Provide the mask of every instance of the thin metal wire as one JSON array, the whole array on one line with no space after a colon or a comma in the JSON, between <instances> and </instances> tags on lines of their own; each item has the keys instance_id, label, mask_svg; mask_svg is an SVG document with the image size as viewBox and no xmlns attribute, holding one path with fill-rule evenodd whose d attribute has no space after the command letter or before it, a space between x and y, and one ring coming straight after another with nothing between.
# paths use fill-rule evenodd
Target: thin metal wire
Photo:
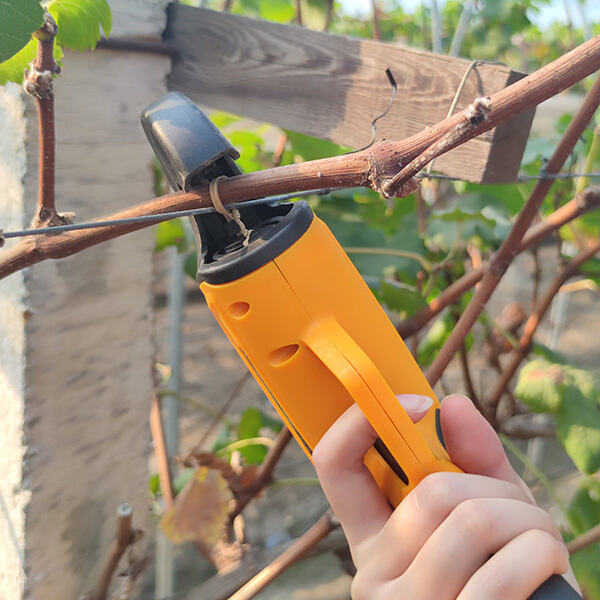
<instances>
[{"instance_id":1,"label":"thin metal wire","mask_svg":"<svg viewBox=\"0 0 600 600\"><path fill-rule=\"evenodd\" d=\"M5 239L50 234L55 234L64 232L99 228L113 226L122 226L146 222L157 222L169 220L176 218L217 212L214 207L204 207L200 208L178 211L174 211L121 219L89 222L77 224L70 224L25 230L6 232L0 231L0 247ZM235 203L227 205L232 208L242 208L250 206L274 202L280 202L295 198L313 195L326 195L332 192L334 188L321 188L314 190L310 190L262 198Z\"/></svg>"},{"instance_id":2,"label":"thin metal wire","mask_svg":"<svg viewBox=\"0 0 600 600\"><path fill-rule=\"evenodd\" d=\"M68 231L73 231L115 226L122 226L146 222L158 222L170 220L176 218L216 212L214 207L203 207L201 208L168 212L114 220L98 221L76 224L70 224L25 230L3 232L0 228L0 247L4 244L4 240L13 238L60 233ZM322 188L314 190L309 190L234 203L227 206L234 208L239 208L273 202L280 202L295 198L317 195L327 195L333 192L357 188ZM518 176L517 182L523 182L541 180L564 180L583 177L590 178L600 178L600 172L578 173L563 173L551 174L543 172L535 175L522 174ZM420 173L415 176L416 179L433 179L471 183L467 180L452 176L436 173Z\"/></svg>"},{"instance_id":3,"label":"thin metal wire","mask_svg":"<svg viewBox=\"0 0 600 600\"><path fill-rule=\"evenodd\" d=\"M397 93L397 84L391 71L388 67L385 71L385 73L392 88L392 95L384 111L374 118L371 123L372 134L371 139L368 144L364 146L346 153L346 155L352 154L363 151L371 147L376 140L377 126L377 121L386 116L391 108L396 97Z\"/></svg>"},{"instance_id":4,"label":"thin metal wire","mask_svg":"<svg viewBox=\"0 0 600 600\"><path fill-rule=\"evenodd\" d=\"M488 61L479 59L471 62L467 68L460 81L449 109L446 116L446 119L453 115L463 90L471 71L481 64L498 65L505 64L499 61ZM427 174L431 173L435 159L435 157L429 164L427 168ZM482 95L485 92L481 91Z\"/></svg>"},{"instance_id":5,"label":"thin metal wire","mask_svg":"<svg viewBox=\"0 0 600 600\"><path fill-rule=\"evenodd\" d=\"M583 177L588 178L600 178L600 172L578 173L561 173L553 174L543 172L533 175L521 174L517 177L516 182L522 182L542 180L564 180ZM416 179L439 179L443 180L464 182L469 183L468 181L461 178L437 173L420 173L415 176Z\"/></svg>"}]
</instances>

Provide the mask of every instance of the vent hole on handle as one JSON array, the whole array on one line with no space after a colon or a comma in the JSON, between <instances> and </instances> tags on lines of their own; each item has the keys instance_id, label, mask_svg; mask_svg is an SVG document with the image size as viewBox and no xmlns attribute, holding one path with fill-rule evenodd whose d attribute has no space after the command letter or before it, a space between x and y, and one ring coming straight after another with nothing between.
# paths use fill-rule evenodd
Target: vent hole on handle
<instances>
[{"instance_id":1,"label":"vent hole on handle","mask_svg":"<svg viewBox=\"0 0 600 600\"><path fill-rule=\"evenodd\" d=\"M273 366L280 366L288 361L298 352L299 348L299 344L291 344L278 348L270 353L267 358L268 362Z\"/></svg>"},{"instance_id":2,"label":"vent hole on handle","mask_svg":"<svg viewBox=\"0 0 600 600\"><path fill-rule=\"evenodd\" d=\"M231 304L229 307L229 312L233 317L238 319L244 317L248 312L250 308L249 303L242 301Z\"/></svg>"}]
</instances>

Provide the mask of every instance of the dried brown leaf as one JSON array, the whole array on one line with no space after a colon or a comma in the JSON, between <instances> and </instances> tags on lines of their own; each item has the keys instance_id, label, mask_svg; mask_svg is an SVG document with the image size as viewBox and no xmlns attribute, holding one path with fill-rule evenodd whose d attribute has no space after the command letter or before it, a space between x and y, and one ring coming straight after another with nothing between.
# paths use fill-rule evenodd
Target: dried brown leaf
<instances>
[{"instance_id":1,"label":"dried brown leaf","mask_svg":"<svg viewBox=\"0 0 600 600\"><path fill-rule=\"evenodd\" d=\"M191 479L177 496L173 504L165 513L161 520L161 527L167 536L173 543L177 544L187 541L200 541L209 548L216 544L222 535L227 519L229 502L232 498L232 494L226 481L218 470L213 470L206 467L200 467Z\"/></svg>"}]
</instances>

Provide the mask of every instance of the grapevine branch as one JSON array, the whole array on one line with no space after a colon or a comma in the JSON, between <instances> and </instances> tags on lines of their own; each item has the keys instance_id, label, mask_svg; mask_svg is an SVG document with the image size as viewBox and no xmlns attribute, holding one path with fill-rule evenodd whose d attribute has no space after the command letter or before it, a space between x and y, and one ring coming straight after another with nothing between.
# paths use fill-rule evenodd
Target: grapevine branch
<instances>
[{"instance_id":1,"label":"grapevine branch","mask_svg":"<svg viewBox=\"0 0 600 600\"><path fill-rule=\"evenodd\" d=\"M284 571L307 554L311 549L338 527L339 523L331 511L328 511L303 535L277 558L255 576L228 599L231 600L249 600L254 597Z\"/></svg>"},{"instance_id":2,"label":"grapevine branch","mask_svg":"<svg viewBox=\"0 0 600 600\"><path fill-rule=\"evenodd\" d=\"M529 352L535 332L555 297L564 283L570 278L577 274L582 265L600 251L600 241L595 241L590 246L573 258L553 281L550 287L537 304L525 325L523 334L509 364L503 372L488 401L488 408L492 413L492 417L502 395L507 388L518 368Z\"/></svg>"},{"instance_id":3,"label":"grapevine branch","mask_svg":"<svg viewBox=\"0 0 600 600\"><path fill-rule=\"evenodd\" d=\"M404 167L447 134L461 128L467 111L462 111L401 142L381 141L365 150L352 154L274 168L230 178L221 182L219 193L224 204L277 194L327 187L346 187L369 186L378 191ZM454 147L533 107L600 69L600 36L596 36L548 65L491 96L487 118L477 125L463 132L453 143ZM112 226L98 229L39 236L37 240L25 239L0 254L0 278L48 258L62 258L97 244L145 227L144 222L132 225ZM170 194L115 214L109 218L124 218L211 205L207 186L185 193Z\"/></svg>"},{"instance_id":4,"label":"grapevine branch","mask_svg":"<svg viewBox=\"0 0 600 600\"><path fill-rule=\"evenodd\" d=\"M264 460L261 464L248 488L242 497L238 498L229 516L231 523L240 513L245 507L272 479L273 472L284 450L292 438L292 436L288 428L284 426L278 435L273 446L269 450Z\"/></svg>"},{"instance_id":5,"label":"grapevine branch","mask_svg":"<svg viewBox=\"0 0 600 600\"><path fill-rule=\"evenodd\" d=\"M570 554L573 554L597 542L600 538L600 525L596 525L596 526L565 544Z\"/></svg>"},{"instance_id":6,"label":"grapevine branch","mask_svg":"<svg viewBox=\"0 0 600 600\"><path fill-rule=\"evenodd\" d=\"M111 581L115 571L123 555L128 547L137 541L142 534L140 530L133 529L132 524L132 520L133 510L129 504L124 503L119 506L117 510L117 529L114 541L97 585L95 589L87 596L88 600L106 600Z\"/></svg>"},{"instance_id":7,"label":"grapevine branch","mask_svg":"<svg viewBox=\"0 0 600 600\"><path fill-rule=\"evenodd\" d=\"M36 57L29 69L25 71L24 90L35 98L37 107L39 136L39 175L38 202L34 219L34 226L56 225L65 222L64 218L59 217L56 212L55 199L55 130L53 77L60 72L60 68L56 63L54 57L54 44L57 31L56 23L50 14L45 12L43 25L33 35L38 40L37 53Z\"/></svg>"},{"instance_id":8,"label":"grapevine branch","mask_svg":"<svg viewBox=\"0 0 600 600\"><path fill-rule=\"evenodd\" d=\"M590 187L551 214L543 220L529 229L517 249L517 254L537 246L542 240L558 230L564 225L600 206L600 187ZM448 306L454 303L465 293L476 285L483 278L486 264L470 271L450 285L443 291L428 305L411 317L403 321L396 329L403 338L407 338L421 330L429 321Z\"/></svg>"},{"instance_id":9,"label":"grapevine branch","mask_svg":"<svg viewBox=\"0 0 600 600\"><path fill-rule=\"evenodd\" d=\"M553 179L538 181L505 240L486 266L481 282L468 306L463 313L459 321L433 362L427 373L428 381L433 385L437 382L455 354L459 349L471 329L514 258L526 232L538 211L541 204L553 184ZM559 172L600 104L600 77L595 80L580 109L571 122L549 161L546 169L550 174Z\"/></svg>"},{"instance_id":10,"label":"grapevine branch","mask_svg":"<svg viewBox=\"0 0 600 600\"><path fill-rule=\"evenodd\" d=\"M174 500L174 496L170 463L166 445L162 420L161 413L160 403L158 395L154 394L151 407L150 416L150 426L155 453L157 458L159 478L160 485L166 508L170 507Z\"/></svg>"}]
</instances>

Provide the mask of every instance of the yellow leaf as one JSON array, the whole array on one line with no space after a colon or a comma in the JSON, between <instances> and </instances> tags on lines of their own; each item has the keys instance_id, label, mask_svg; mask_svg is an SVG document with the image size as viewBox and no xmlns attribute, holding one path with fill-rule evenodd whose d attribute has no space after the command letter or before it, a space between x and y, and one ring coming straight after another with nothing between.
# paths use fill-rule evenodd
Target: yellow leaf
<instances>
[{"instance_id":1,"label":"yellow leaf","mask_svg":"<svg viewBox=\"0 0 600 600\"><path fill-rule=\"evenodd\" d=\"M227 483L219 471L209 469L205 467L200 467L178 495L173 504L165 513L161 520L161 528L167 536L173 543L177 544L187 541L199 541L210 547L217 543L223 532L228 512L228 506L232 495Z\"/></svg>"}]
</instances>

